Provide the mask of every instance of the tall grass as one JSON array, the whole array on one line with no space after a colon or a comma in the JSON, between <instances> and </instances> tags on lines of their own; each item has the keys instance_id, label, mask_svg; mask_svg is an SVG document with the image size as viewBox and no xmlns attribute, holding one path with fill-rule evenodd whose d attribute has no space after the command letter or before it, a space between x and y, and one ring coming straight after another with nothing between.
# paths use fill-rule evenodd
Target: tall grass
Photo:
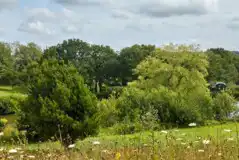
<instances>
[{"instance_id":1,"label":"tall grass","mask_svg":"<svg viewBox=\"0 0 239 160\"><path fill-rule=\"evenodd\" d=\"M237 160L239 155L238 127L236 123L230 123L230 124L214 126L186 129L178 129L158 131L156 132L151 131L128 135L116 135L112 136L104 134L98 137L94 137L88 138L82 141L79 141L74 145L67 149L64 149L59 142L52 142L33 144L10 145L0 148L0 159L44 159L71 160L86 159L99 160L103 159L108 160L114 159L117 160L121 159L130 160L128 159L143 160L151 159L160 160L205 160L209 159L214 160ZM15 151L15 154L10 152Z\"/></svg>"}]
</instances>

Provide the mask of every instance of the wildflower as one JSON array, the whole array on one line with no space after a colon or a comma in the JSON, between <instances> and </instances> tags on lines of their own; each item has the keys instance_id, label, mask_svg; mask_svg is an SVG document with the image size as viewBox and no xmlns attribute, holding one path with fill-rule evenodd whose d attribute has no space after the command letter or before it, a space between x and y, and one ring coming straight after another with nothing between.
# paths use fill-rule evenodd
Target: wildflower
<instances>
[{"instance_id":1,"label":"wildflower","mask_svg":"<svg viewBox=\"0 0 239 160\"><path fill-rule=\"evenodd\" d=\"M235 140L233 139L235 138L229 138L226 140L231 141Z\"/></svg>"},{"instance_id":2,"label":"wildflower","mask_svg":"<svg viewBox=\"0 0 239 160\"><path fill-rule=\"evenodd\" d=\"M182 142L181 145L185 145L187 144Z\"/></svg>"},{"instance_id":3,"label":"wildflower","mask_svg":"<svg viewBox=\"0 0 239 160\"><path fill-rule=\"evenodd\" d=\"M194 127L198 125L195 123L191 123L187 125L190 127Z\"/></svg>"},{"instance_id":4,"label":"wildflower","mask_svg":"<svg viewBox=\"0 0 239 160\"><path fill-rule=\"evenodd\" d=\"M210 140L204 140L202 141L204 145L205 143L206 145L210 143Z\"/></svg>"},{"instance_id":5,"label":"wildflower","mask_svg":"<svg viewBox=\"0 0 239 160\"><path fill-rule=\"evenodd\" d=\"M120 159L121 155L118 151L115 156L115 159L118 160Z\"/></svg>"},{"instance_id":6,"label":"wildflower","mask_svg":"<svg viewBox=\"0 0 239 160\"><path fill-rule=\"evenodd\" d=\"M164 130L162 130L161 133L167 134L168 132Z\"/></svg>"},{"instance_id":7,"label":"wildflower","mask_svg":"<svg viewBox=\"0 0 239 160\"><path fill-rule=\"evenodd\" d=\"M201 153L205 151L201 149L199 149L198 152L202 152Z\"/></svg>"},{"instance_id":8,"label":"wildflower","mask_svg":"<svg viewBox=\"0 0 239 160\"><path fill-rule=\"evenodd\" d=\"M148 144L144 144L144 146L148 146Z\"/></svg>"},{"instance_id":9,"label":"wildflower","mask_svg":"<svg viewBox=\"0 0 239 160\"><path fill-rule=\"evenodd\" d=\"M33 159L36 157L32 155L29 155L28 158Z\"/></svg>"},{"instance_id":10,"label":"wildflower","mask_svg":"<svg viewBox=\"0 0 239 160\"><path fill-rule=\"evenodd\" d=\"M2 132L0 132L0 136L3 136L5 134Z\"/></svg>"},{"instance_id":11,"label":"wildflower","mask_svg":"<svg viewBox=\"0 0 239 160\"><path fill-rule=\"evenodd\" d=\"M190 149L192 147L188 146L187 145L187 149Z\"/></svg>"},{"instance_id":12,"label":"wildflower","mask_svg":"<svg viewBox=\"0 0 239 160\"><path fill-rule=\"evenodd\" d=\"M102 150L103 153L108 153L110 151L106 150Z\"/></svg>"},{"instance_id":13,"label":"wildflower","mask_svg":"<svg viewBox=\"0 0 239 160\"><path fill-rule=\"evenodd\" d=\"M185 133L180 134L183 136L184 136L187 134Z\"/></svg>"},{"instance_id":14,"label":"wildflower","mask_svg":"<svg viewBox=\"0 0 239 160\"><path fill-rule=\"evenodd\" d=\"M99 141L95 141L94 140L93 145L99 145L101 143Z\"/></svg>"},{"instance_id":15,"label":"wildflower","mask_svg":"<svg viewBox=\"0 0 239 160\"><path fill-rule=\"evenodd\" d=\"M16 149L12 149L7 152L11 153L17 153L17 150Z\"/></svg>"},{"instance_id":16,"label":"wildflower","mask_svg":"<svg viewBox=\"0 0 239 160\"><path fill-rule=\"evenodd\" d=\"M69 148L74 148L75 146L75 144L72 144L67 147Z\"/></svg>"},{"instance_id":17,"label":"wildflower","mask_svg":"<svg viewBox=\"0 0 239 160\"><path fill-rule=\"evenodd\" d=\"M224 129L224 132L231 132L233 130L228 129Z\"/></svg>"},{"instance_id":18,"label":"wildflower","mask_svg":"<svg viewBox=\"0 0 239 160\"><path fill-rule=\"evenodd\" d=\"M21 148L16 148L16 150L21 150Z\"/></svg>"},{"instance_id":19,"label":"wildflower","mask_svg":"<svg viewBox=\"0 0 239 160\"><path fill-rule=\"evenodd\" d=\"M181 141L183 139L181 138L177 138L176 141Z\"/></svg>"},{"instance_id":20,"label":"wildflower","mask_svg":"<svg viewBox=\"0 0 239 160\"><path fill-rule=\"evenodd\" d=\"M5 149L2 148L0 148L0 152L1 152Z\"/></svg>"},{"instance_id":21,"label":"wildflower","mask_svg":"<svg viewBox=\"0 0 239 160\"><path fill-rule=\"evenodd\" d=\"M176 129L173 131L178 132L180 131Z\"/></svg>"},{"instance_id":22,"label":"wildflower","mask_svg":"<svg viewBox=\"0 0 239 160\"><path fill-rule=\"evenodd\" d=\"M194 141L194 143L199 143L199 141Z\"/></svg>"},{"instance_id":23,"label":"wildflower","mask_svg":"<svg viewBox=\"0 0 239 160\"><path fill-rule=\"evenodd\" d=\"M223 153L218 153L218 156L221 156L222 154Z\"/></svg>"}]
</instances>

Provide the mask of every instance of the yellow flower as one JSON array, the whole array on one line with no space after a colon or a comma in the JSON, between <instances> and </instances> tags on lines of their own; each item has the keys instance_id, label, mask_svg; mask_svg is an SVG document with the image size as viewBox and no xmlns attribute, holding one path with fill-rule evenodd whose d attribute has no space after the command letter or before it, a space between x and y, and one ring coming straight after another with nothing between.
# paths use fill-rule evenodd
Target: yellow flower
<instances>
[{"instance_id":1,"label":"yellow flower","mask_svg":"<svg viewBox=\"0 0 239 160\"><path fill-rule=\"evenodd\" d=\"M115 160L119 160L121 156L121 155L118 151L115 156Z\"/></svg>"}]
</instances>

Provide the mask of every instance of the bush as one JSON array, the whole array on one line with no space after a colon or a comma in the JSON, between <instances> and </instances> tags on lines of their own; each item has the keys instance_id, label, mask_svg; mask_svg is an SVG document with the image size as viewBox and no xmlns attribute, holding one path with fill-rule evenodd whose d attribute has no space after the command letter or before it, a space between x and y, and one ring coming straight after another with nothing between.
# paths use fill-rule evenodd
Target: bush
<instances>
[{"instance_id":1,"label":"bush","mask_svg":"<svg viewBox=\"0 0 239 160\"><path fill-rule=\"evenodd\" d=\"M37 67L38 71L38 76L30 82L29 95L21 108L20 118L18 122L20 129L26 129L29 140L38 140L44 141L49 140L52 136L63 142L64 145L67 145L78 138L82 139L90 135L96 134L98 130L98 122L95 116L98 111L97 106L97 98L89 91L82 78L74 67L57 61L50 60L48 61L44 61Z\"/></svg>"},{"instance_id":2,"label":"bush","mask_svg":"<svg viewBox=\"0 0 239 160\"><path fill-rule=\"evenodd\" d=\"M116 122L117 124L118 118L118 113L116 109L117 101L117 99L116 98L112 96L112 97L106 100L106 99L101 100L98 104L98 109L99 107L100 112L99 112L97 117L99 118L100 125L103 127L109 127L115 124Z\"/></svg>"},{"instance_id":3,"label":"bush","mask_svg":"<svg viewBox=\"0 0 239 160\"><path fill-rule=\"evenodd\" d=\"M8 120L4 118L0 119L0 126L1 128L5 126L8 122Z\"/></svg>"},{"instance_id":4,"label":"bush","mask_svg":"<svg viewBox=\"0 0 239 160\"><path fill-rule=\"evenodd\" d=\"M234 111L235 111L236 107L235 109L235 99L226 92L222 92L218 94L217 94L215 98L213 100L213 107L214 113L216 116L215 118L218 120L223 120L227 119L230 113Z\"/></svg>"},{"instance_id":5,"label":"bush","mask_svg":"<svg viewBox=\"0 0 239 160\"><path fill-rule=\"evenodd\" d=\"M13 95L5 97L0 97L0 114L3 115L11 114L15 113L19 111L20 105L25 99L25 96L19 95L20 94L17 94Z\"/></svg>"},{"instance_id":6,"label":"bush","mask_svg":"<svg viewBox=\"0 0 239 160\"><path fill-rule=\"evenodd\" d=\"M7 125L4 129L3 132L4 134L2 138L6 141L13 140L14 140L18 139L19 133L18 129L15 127L11 125Z\"/></svg>"}]
</instances>

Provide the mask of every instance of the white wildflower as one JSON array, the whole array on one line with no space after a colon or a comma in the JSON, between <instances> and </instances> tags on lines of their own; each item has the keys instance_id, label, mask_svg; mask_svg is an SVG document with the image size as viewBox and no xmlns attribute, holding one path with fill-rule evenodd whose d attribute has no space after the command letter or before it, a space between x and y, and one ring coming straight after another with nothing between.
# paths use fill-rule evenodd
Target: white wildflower
<instances>
[{"instance_id":1,"label":"white wildflower","mask_svg":"<svg viewBox=\"0 0 239 160\"><path fill-rule=\"evenodd\" d=\"M2 132L0 132L0 136L3 136L5 134Z\"/></svg>"},{"instance_id":2,"label":"white wildflower","mask_svg":"<svg viewBox=\"0 0 239 160\"><path fill-rule=\"evenodd\" d=\"M74 148L75 146L75 144L72 144L67 147L69 148Z\"/></svg>"},{"instance_id":3,"label":"white wildflower","mask_svg":"<svg viewBox=\"0 0 239 160\"><path fill-rule=\"evenodd\" d=\"M201 152L201 153L205 151L201 149L197 151L200 152Z\"/></svg>"},{"instance_id":4,"label":"white wildflower","mask_svg":"<svg viewBox=\"0 0 239 160\"><path fill-rule=\"evenodd\" d=\"M29 155L28 158L33 159L36 157L32 155Z\"/></svg>"},{"instance_id":5,"label":"white wildflower","mask_svg":"<svg viewBox=\"0 0 239 160\"><path fill-rule=\"evenodd\" d=\"M173 131L178 132L180 131L176 129Z\"/></svg>"},{"instance_id":6,"label":"white wildflower","mask_svg":"<svg viewBox=\"0 0 239 160\"><path fill-rule=\"evenodd\" d=\"M11 153L17 153L17 150L16 149L12 149L7 152Z\"/></svg>"},{"instance_id":7,"label":"white wildflower","mask_svg":"<svg viewBox=\"0 0 239 160\"><path fill-rule=\"evenodd\" d=\"M199 143L199 141L194 141L194 143Z\"/></svg>"},{"instance_id":8,"label":"white wildflower","mask_svg":"<svg viewBox=\"0 0 239 160\"><path fill-rule=\"evenodd\" d=\"M190 149L192 147L188 146L187 145L187 149Z\"/></svg>"},{"instance_id":9,"label":"white wildflower","mask_svg":"<svg viewBox=\"0 0 239 160\"><path fill-rule=\"evenodd\" d=\"M222 154L223 153L218 153L218 156L221 156Z\"/></svg>"},{"instance_id":10,"label":"white wildflower","mask_svg":"<svg viewBox=\"0 0 239 160\"><path fill-rule=\"evenodd\" d=\"M231 132L233 130L228 129L224 129L224 132Z\"/></svg>"},{"instance_id":11,"label":"white wildflower","mask_svg":"<svg viewBox=\"0 0 239 160\"><path fill-rule=\"evenodd\" d=\"M20 148L16 148L16 150L23 150Z\"/></svg>"},{"instance_id":12,"label":"white wildflower","mask_svg":"<svg viewBox=\"0 0 239 160\"><path fill-rule=\"evenodd\" d=\"M193 127L197 126L197 124L195 123L191 123L189 124L188 125L188 126Z\"/></svg>"},{"instance_id":13,"label":"white wildflower","mask_svg":"<svg viewBox=\"0 0 239 160\"><path fill-rule=\"evenodd\" d=\"M93 141L93 143L91 144L95 145L99 145L101 143L98 141Z\"/></svg>"},{"instance_id":14,"label":"white wildflower","mask_svg":"<svg viewBox=\"0 0 239 160\"><path fill-rule=\"evenodd\" d=\"M233 139L235 138L229 138L226 140L231 141L235 140Z\"/></svg>"},{"instance_id":15,"label":"white wildflower","mask_svg":"<svg viewBox=\"0 0 239 160\"><path fill-rule=\"evenodd\" d=\"M208 144L210 143L210 140L203 140L202 143L207 145Z\"/></svg>"},{"instance_id":16,"label":"white wildflower","mask_svg":"<svg viewBox=\"0 0 239 160\"><path fill-rule=\"evenodd\" d=\"M168 132L164 130L162 130L161 133L167 134Z\"/></svg>"},{"instance_id":17,"label":"white wildflower","mask_svg":"<svg viewBox=\"0 0 239 160\"><path fill-rule=\"evenodd\" d=\"M180 134L183 136L184 136L187 134L185 133Z\"/></svg>"},{"instance_id":18,"label":"white wildflower","mask_svg":"<svg viewBox=\"0 0 239 160\"><path fill-rule=\"evenodd\" d=\"M177 138L176 141L181 141L183 139L181 138Z\"/></svg>"},{"instance_id":19,"label":"white wildflower","mask_svg":"<svg viewBox=\"0 0 239 160\"><path fill-rule=\"evenodd\" d=\"M185 145L187 144L182 142L181 145Z\"/></svg>"}]
</instances>

